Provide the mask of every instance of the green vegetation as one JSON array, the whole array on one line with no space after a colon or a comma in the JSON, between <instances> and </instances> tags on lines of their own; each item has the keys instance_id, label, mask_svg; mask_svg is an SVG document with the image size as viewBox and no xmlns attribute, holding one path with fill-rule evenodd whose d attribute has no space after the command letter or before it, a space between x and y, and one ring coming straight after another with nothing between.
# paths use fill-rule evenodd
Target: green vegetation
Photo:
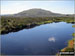
<instances>
[{"instance_id":1,"label":"green vegetation","mask_svg":"<svg viewBox=\"0 0 75 56\"><path fill-rule=\"evenodd\" d=\"M75 43L74 45L75 41L75 37L73 36L75 36L75 33L72 34L72 35L74 38L71 40L68 41L68 46L61 50L61 52L74 52L75 51L74 48ZM63 56L63 55L62 54L62 56Z\"/></svg>"},{"instance_id":2,"label":"green vegetation","mask_svg":"<svg viewBox=\"0 0 75 56\"><path fill-rule=\"evenodd\" d=\"M75 33L72 34L73 37L74 37L73 39L68 41L68 44L67 47L64 48L63 49L61 49L61 52L74 52L75 51L74 46L75 46ZM62 55L58 53L56 55L58 56L69 56L69 55L65 55L66 54ZM71 55L70 56L71 56Z\"/></svg>"},{"instance_id":3,"label":"green vegetation","mask_svg":"<svg viewBox=\"0 0 75 56\"><path fill-rule=\"evenodd\" d=\"M73 33L72 35L74 38L75 34L75 33Z\"/></svg>"},{"instance_id":4,"label":"green vegetation","mask_svg":"<svg viewBox=\"0 0 75 56\"><path fill-rule=\"evenodd\" d=\"M74 52L74 39L68 41L68 46L62 49L61 48L61 52ZM71 56L69 53L69 55L65 55L65 54L62 55L58 53L55 55L60 56L69 56L70 55Z\"/></svg>"},{"instance_id":5,"label":"green vegetation","mask_svg":"<svg viewBox=\"0 0 75 56\"><path fill-rule=\"evenodd\" d=\"M68 42L68 46L61 50L61 51L65 52L65 51L69 52L73 52L74 50L74 40L69 40Z\"/></svg>"},{"instance_id":6,"label":"green vegetation","mask_svg":"<svg viewBox=\"0 0 75 56\"><path fill-rule=\"evenodd\" d=\"M75 28L75 25L71 26Z\"/></svg>"},{"instance_id":7,"label":"green vegetation","mask_svg":"<svg viewBox=\"0 0 75 56\"><path fill-rule=\"evenodd\" d=\"M41 17L34 18L28 17L28 18L14 17L9 17L1 16L0 30L1 34L8 33L8 32L17 31L24 28L30 28L34 26L48 23L57 22L61 22L61 21L69 23L74 23L74 20L73 19L75 18L71 17L43 17L45 18Z\"/></svg>"}]
</instances>

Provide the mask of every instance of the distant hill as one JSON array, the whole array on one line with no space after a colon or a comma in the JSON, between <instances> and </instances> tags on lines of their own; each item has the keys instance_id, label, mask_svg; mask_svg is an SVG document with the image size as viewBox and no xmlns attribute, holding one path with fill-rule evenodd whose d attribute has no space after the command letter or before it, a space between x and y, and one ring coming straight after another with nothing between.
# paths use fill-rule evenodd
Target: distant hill
<instances>
[{"instance_id":1,"label":"distant hill","mask_svg":"<svg viewBox=\"0 0 75 56\"><path fill-rule=\"evenodd\" d=\"M60 17L69 16L67 17L72 16L74 15L68 15L64 14L54 13L50 11L49 11L42 9L35 8L27 10L26 10L13 15L15 17ZM9 16L11 16L10 14Z\"/></svg>"},{"instance_id":2,"label":"distant hill","mask_svg":"<svg viewBox=\"0 0 75 56\"><path fill-rule=\"evenodd\" d=\"M60 16L65 16L63 14L53 13L53 12L42 9L28 9L30 10L23 11L17 14L15 14L15 16L20 17L47 17Z\"/></svg>"}]
</instances>

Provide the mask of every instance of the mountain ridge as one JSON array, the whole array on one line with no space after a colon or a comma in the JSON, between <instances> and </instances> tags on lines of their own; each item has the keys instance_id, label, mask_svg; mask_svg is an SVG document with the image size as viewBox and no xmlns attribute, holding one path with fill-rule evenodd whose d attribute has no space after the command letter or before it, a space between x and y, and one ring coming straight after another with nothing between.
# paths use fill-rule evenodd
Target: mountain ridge
<instances>
[{"instance_id":1,"label":"mountain ridge","mask_svg":"<svg viewBox=\"0 0 75 56\"><path fill-rule=\"evenodd\" d=\"M65 14L55 13L44 9L38 8L34 8L26 10L25 10L21 12L11 15L8 16L19 17L59 17L70 16L74 16L70 14Z\"/></svg>"},{"instance_id":2,"label":"mountain ridge","mask_svg":"<svg viewBox=\"0 0 75 56\"><path fill-rule=\"evenodd\" d=\"M19 17L21 16L24 17L47 17L56 16L60 16L64 14L54 13L52 12L47 10L35 8L27 10L17 13L19 14L14 14Z\"/></svg>"}]
</instances>

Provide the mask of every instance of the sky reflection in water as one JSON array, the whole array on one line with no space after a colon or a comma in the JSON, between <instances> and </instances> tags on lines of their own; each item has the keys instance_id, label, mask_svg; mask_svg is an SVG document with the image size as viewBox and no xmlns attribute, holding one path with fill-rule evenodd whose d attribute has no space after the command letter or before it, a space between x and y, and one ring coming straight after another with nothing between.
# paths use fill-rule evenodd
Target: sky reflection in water
<instances>
[{"instance_id":1,"label":"sky reflection in water","mask_svg":"<svg viewBox=\"0 0 75 56\"><path fill-rule=\"evenodd\" d=\"M30 29L24 29L20 31L16 32L13 32L8 34L2 35L1 40L1 45L2 49L1 50L2 54L6 54L9 55L7 54L14 55L45 55L56 54L58 51L67 46L66 42L71 39L72 39L72 34L74 30L72 27L72 24L68 23L70 24L64 22L60 22L58 23L53 23L41 25Z\"/></svg>"}]
</instances>

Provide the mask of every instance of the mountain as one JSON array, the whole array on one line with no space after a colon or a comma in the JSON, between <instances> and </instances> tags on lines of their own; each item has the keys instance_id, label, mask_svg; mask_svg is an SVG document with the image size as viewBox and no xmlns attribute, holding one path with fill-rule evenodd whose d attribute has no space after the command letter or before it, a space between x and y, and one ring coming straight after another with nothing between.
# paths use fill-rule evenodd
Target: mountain
<instances>
[{"instance_id":1,"label":"mountain","mask_svg":"<svg viewBox=\"0 0 75 56\"><path fill-rule=\"evenodd\" d=\"M75 15L68 14L64 14L54 13L50 11L49 11L42 9L35 8L27 10L17 13L18 14L8 15L3 15L7 17L9 16L18 17L65 17L65 16L69 17L73 17Z\"/></svg>"},{"instance_id":2,"label":"mountain","mask_svg":"<svg viewBox=\"0 0 75 56\"><path fill-rule=\"evenodd\" d=\"M25 11L19 12L21 13L14 14L14 16L19 17L47 17L60 16L66 16L64 14L54 13L53 12L42 9L36 9L38 8L34 9L30 9Z\"/></svg>"}]
</instances>

